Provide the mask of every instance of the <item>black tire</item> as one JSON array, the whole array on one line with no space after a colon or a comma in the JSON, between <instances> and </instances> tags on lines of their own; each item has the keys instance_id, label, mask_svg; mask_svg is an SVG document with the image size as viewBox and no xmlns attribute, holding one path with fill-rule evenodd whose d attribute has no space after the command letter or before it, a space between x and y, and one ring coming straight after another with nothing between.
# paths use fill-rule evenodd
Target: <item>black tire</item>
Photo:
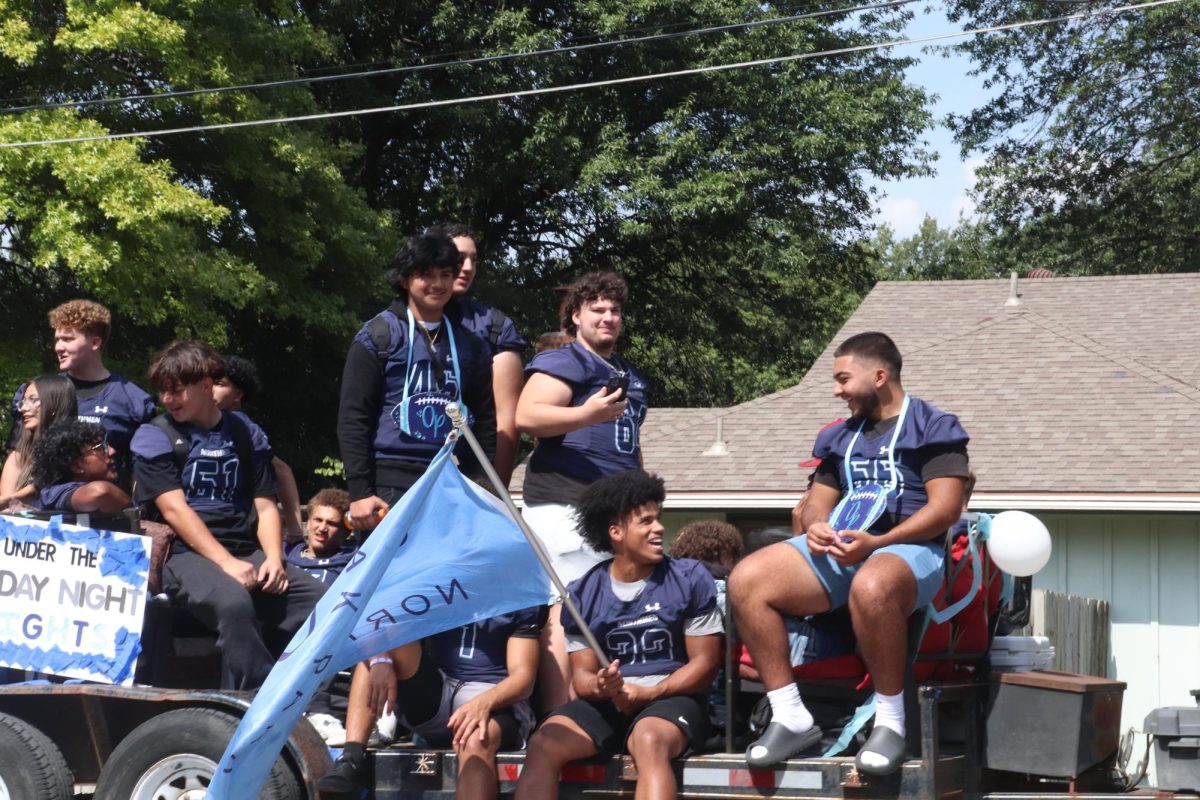
<instances>
[{"instance_id":1,"label":"black tire","mask_svg":"<svg viewBox=\"0 0 1200 800\"><path fill-rule=\"evenodd\" d=\"M156 716L134 729L114 750L101 771L96 787L95 800L175 800L203 796L225 749L240 721L238 717L220 710L204 708L179 708ZM260 795L260 800L303 800L304 796L297 778L281 755L276 761Z\"/></svg>"},{"instance_id":2,"label":"black tire","mask_svg":"<svg viewBox=\"0 0 1200 800\"><path fill-rule=\"evenodd\" d=\"M65 758L57 746L37 728L15 717L0 712L0 798L7 800L20 800L24 798L37 798L41 800L71 800L74 794L72 777Z\"/></svg>"}]
</instances>

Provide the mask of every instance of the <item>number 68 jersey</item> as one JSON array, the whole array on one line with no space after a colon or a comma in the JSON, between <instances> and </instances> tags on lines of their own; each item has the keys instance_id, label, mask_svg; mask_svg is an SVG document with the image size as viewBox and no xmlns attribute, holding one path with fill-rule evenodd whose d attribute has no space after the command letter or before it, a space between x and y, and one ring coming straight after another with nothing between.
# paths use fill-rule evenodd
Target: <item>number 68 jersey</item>
<instances>
[{"instance_id":1,"label":"number 68 jersey","mask_svg":"<svg viewBox=\"0 0 1200 800\"><path fill-rule=\"evenodd\" d=\"M716 588L713 578L704 566L697 560L664 558L638 589L637 585L615 583L610 574L611 559L598 564L568 587L569 593L610 660L619 659L623 677L667 676L688 662L685 636L721 633L720 615L716 605ZM570 651L582 649L581 634L572 617L564 612L562 619ZM629 599L621 599L631 589L635 594Z\"/></svg>"}]
</instances>

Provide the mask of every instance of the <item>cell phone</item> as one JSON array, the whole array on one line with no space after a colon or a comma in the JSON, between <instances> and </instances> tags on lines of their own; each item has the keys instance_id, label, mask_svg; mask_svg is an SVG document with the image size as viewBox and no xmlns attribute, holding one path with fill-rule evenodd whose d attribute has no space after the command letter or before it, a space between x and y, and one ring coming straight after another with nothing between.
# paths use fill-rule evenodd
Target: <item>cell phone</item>
<instances>
[{"instance_id":1,"label":"cell phone","mask_svg":"<svg viewBox=\"0 0 1200 800\"><path fill-rule=\"evenodd\" d=\"M614 374L609 379L606 385L609 396L616 392L618 393L618 400L624 400L626 391L629 386L629 377L625 374Z\"/></svg>"}]
</instances>

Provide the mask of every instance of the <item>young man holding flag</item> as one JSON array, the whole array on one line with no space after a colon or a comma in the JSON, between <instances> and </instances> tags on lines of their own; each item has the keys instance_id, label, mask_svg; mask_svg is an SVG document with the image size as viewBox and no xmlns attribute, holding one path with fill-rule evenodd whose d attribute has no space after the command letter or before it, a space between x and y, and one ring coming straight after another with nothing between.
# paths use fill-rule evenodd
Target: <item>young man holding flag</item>
<instances>
[{"instance_id":1,"label":"young man holding flag","mask_svg":"<svg viewBox=\"0 0 1200 800\"><path fill-rule=\"evenodd\" d=\"M570 615L564 619L576 699L556 709L533 736L516 792L516 800L550 800L557 797L560 768L571 761L628 750L638 770L637 798L660 800L676 797L676 783L670 760L703 743L709 730L706 695L720 664L723 626L713 578L698 560L666 558L660 516L665 493L662 480L637 469L600 479L584 490L578 506L579 530L592 549L613 554L568 586L570 597L605 652L607 663L602 665Z\"/></svg>"}]
</instances>

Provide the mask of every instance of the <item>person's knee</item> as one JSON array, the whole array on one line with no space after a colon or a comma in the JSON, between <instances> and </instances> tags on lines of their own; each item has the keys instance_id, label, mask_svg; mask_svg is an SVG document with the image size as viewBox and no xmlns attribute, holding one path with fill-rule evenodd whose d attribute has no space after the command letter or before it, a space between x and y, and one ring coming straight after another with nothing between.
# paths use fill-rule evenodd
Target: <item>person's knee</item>
<instances>
[{"instance_id":1,"label":"person's knee","mask_svg":"<svg viewBox=\"0 0 1200 800\"><path fill-rule=\"evenodd\" d=\"M745 604L752 601L761 594L766 587L765 582L768 565L762 555L762 550L749 556L735 566L727 582L727 591L736 608L736 604Z\"/></svg>"},{"instance_id":2,"label":"person's knee","mask_svg":"<svg viewBox=\"0 0 1200 800\"><path fill-rule=\"evenodd\" d=\"M674 750L678 748L681 734L673 723L662 720L656 721L651 717L635 726L628 737L627 744L630 754L640 763L647 763L646 759L665 762L671 758ZM666 724L645 724L652 722L662 722Z\"/></svg>"},{"instance_id":3,"label":"person's knee","mask_svg":"<svg viewBox=\"0 0 1200 800\"><path fill-rule=\"evenodd\" d=\"M566 762L569 758L565 755L564 741L560 727L551 722L540 727L530 738L527 750L526 762L541 765L559 765Z\"/></svg>"},{"instance_id":4,"label":"person's knee","mask_svg":"<svg viewBox=\"0 0 1200 800\"><path fill-rule=\"evenodd\" d=\"M895 569L864 569L854 576L850 589L850 603L852 612L863 614L887 613L898 610L905 612L911 607L915 583L910 574L905 581L905 576Z\"/></svg>"},{"instance_id":5,"label":"person's knee","mask_svg":"<svg viewBox=\"0 0 1200 800\"><path fill-rule=\"evenodd\" d=\"M471 759L478 759L488 765L494 764L496 755L499 750L500 738L498 732L494 735L490 732L487 741L481 741L477 735L470 736L465 742L458 744L455 749L460 759L464 761Z\"/></svg>"}]
</instances>

